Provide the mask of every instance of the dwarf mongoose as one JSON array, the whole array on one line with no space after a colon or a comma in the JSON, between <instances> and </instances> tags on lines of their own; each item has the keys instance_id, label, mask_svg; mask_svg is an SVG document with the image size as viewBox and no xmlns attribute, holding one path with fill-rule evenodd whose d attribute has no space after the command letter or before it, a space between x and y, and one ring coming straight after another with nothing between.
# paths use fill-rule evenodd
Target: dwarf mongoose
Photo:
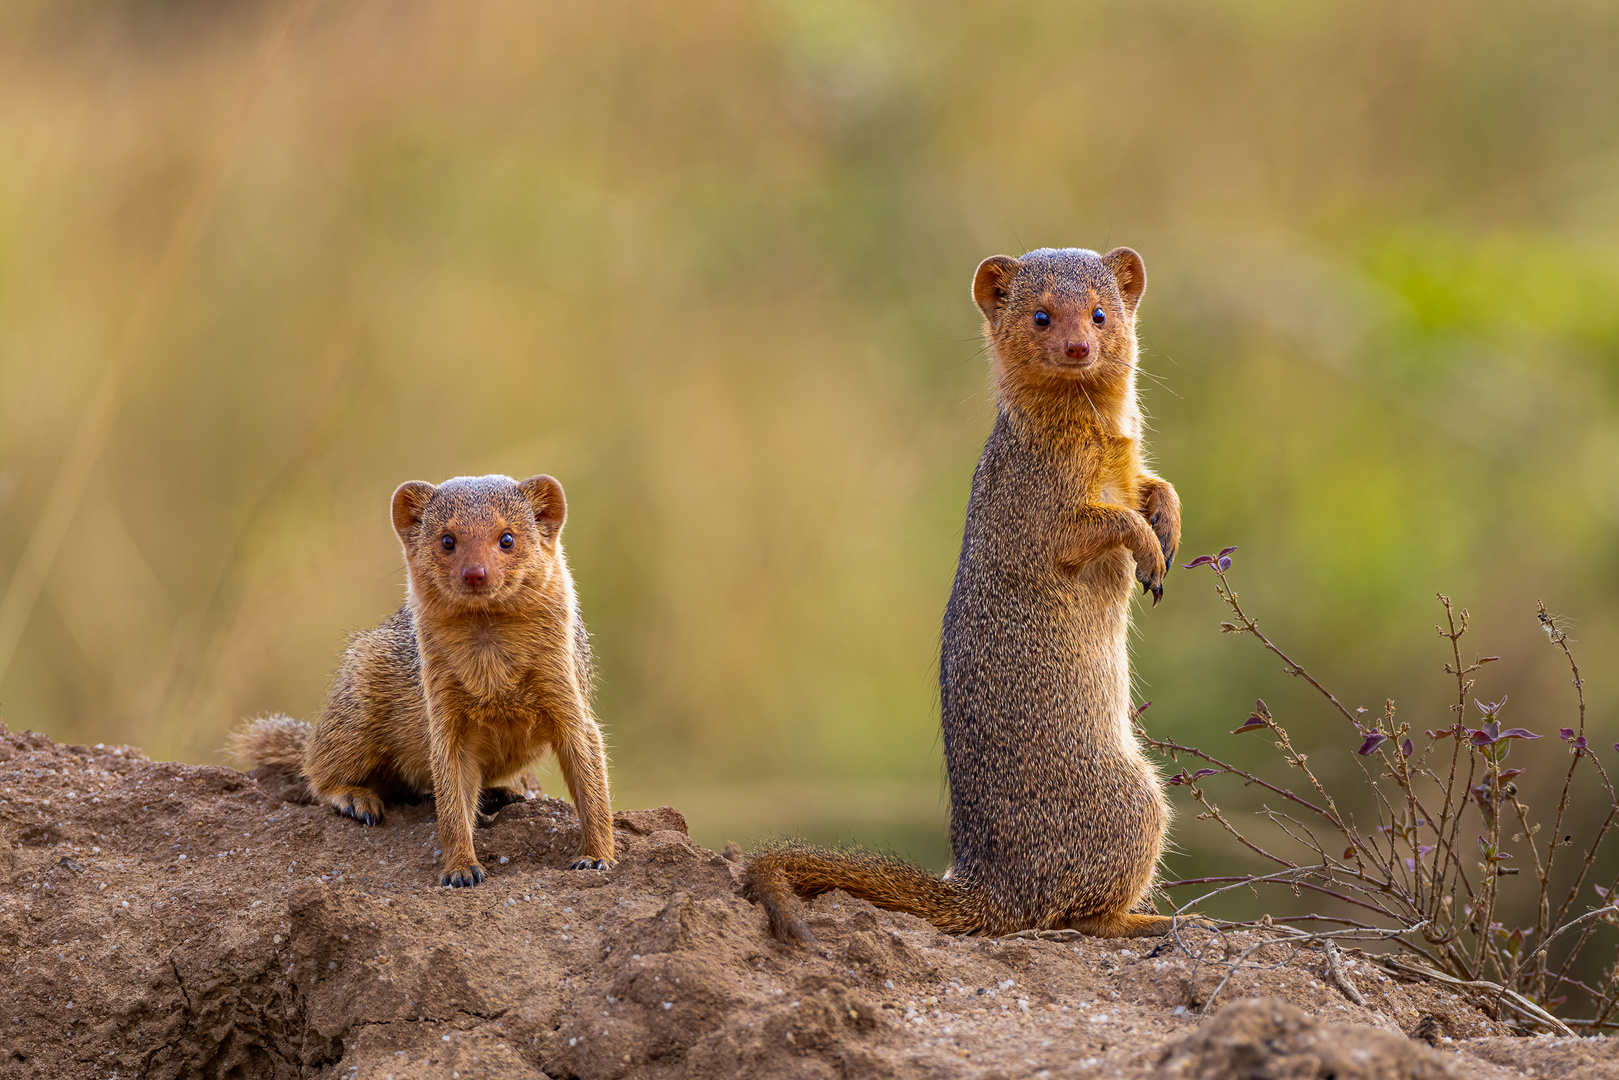
<instances>
[{"instance_id":1,"label":"dwarf mongoose","mask_svg":"<svg viewBox=\"0 0 1619 1080\"><path fill-rule=\"evenodd\" d=\"M234 736L235 753L250 762L300 768L317 799L368 825L382 823L384 803L434 793L442 858L441 886L473 886L486 878L472 848L474 817L524 797L512 784L547 750L554 750L581 822L583 844L573 868L604 868L614 855L605 747L590 706L590 649L560 539L566 510L562 485L543 474L522 481L494 475L455 478L437 486L418 481L400 485L392 499L392 520L404 550L408 575L407 602L378 628L353 637L316 726L277 716L251 721Z\"/></svg>"},{"instance_id":2,"label":"dwarf mongoose","mask_svg":"<svg viewBox=\"0 0 1619 1080\"><path fill-rule=\"evenodd\" d=\"M1132 585L1138 581L1156 604L1181 531L1178 496L1143 464L1141 413L1137 402L1135 313L1146 282L1138 254L1120 247L1104 255L1081 249L1038 249L1018 258L994 256L978 266L972 288L993 358L998 415L974 476L957 574L944 619L940 676L943 732L951 799L952 867L941 880L904 861L859 851L827 851L792 842L767 848L746 863L744 893L765 907L773 934L785 941L811 941L797 899L839 888L884 907L920 915L946 932L1000 934L1026 929L1072 929L1107 938L1166 933L1172 920L1151 912L1148 896L1170 814L1156 775L1132 735L1127 641Z\"/></svg>"}]
</instances>

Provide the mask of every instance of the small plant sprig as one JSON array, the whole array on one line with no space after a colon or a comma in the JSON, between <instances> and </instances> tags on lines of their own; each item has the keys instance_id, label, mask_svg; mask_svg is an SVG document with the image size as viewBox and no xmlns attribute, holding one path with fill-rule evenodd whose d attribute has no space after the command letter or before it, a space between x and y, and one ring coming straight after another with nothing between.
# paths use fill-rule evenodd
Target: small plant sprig
<instances>
[{"instance_id":1,"label":"small plant sprig","mask_svg":"<svg viewBox=\"0 0 1619 1080\"><path fill-rule=\"evenodd\" d=\"M1370 786L1378 824L1368 832L1343 811L1262 698L1231 735L1267 732L1287 767L1299 770L1303 783L1274 781L1197 747L1141 733L1146 742L1177 765L1193 760L1165 782L1187 788L1200 813L1279 871L1169 882L1161 888L1278 884L1322 897L1330 912L1264 921L1332 923L1387 939L1425 964L1389 963L1481 997L1523 1026L1557 1030L1619 1028L1619 960L1596 979L1581 965L1601 926L1619 927L1619 876L1603 885L1591 875L1619 818L1619 796L1587 733L1584 684L1563 626L1539 603L1538 623L1569 665L1577 704L1575 725L1559 731L1567 761L1559 800L1546 836L1520 793L1519 780L1530 763L1511 758L1516 744L1535 744L1542 735L1502 721L1508 698L1486 702L1473 695L1475 674L1498 657L1481 655L1465 663L1460 643L1468 628L1469 614L1438 593L1446 621L1434 628L1449 644L1444 671L1456 681L1449 722L1418 734L1388 700L1379 717L1349 707L1272 641L1243 607L1230 581L1234 546L1185 564L1189 570L1208 565L1217 578L1216 592L1234 616L1220 630L1252 637L1284 663L1284 672L1308 682L1354 734L1353 752ZM1240 828L1205 789L1208 780L1231 776L1274 797L1257 813L1269 829ZM1607 814L1579 843L1565 830L1577 787L1606 796ZM1533 911L1531 920L1508 927L1501 913ZM1557 1017L1573 998L1589 1016ZM1149 701L1134 711L1137 728Z\"/></svg>"}]
</instances>

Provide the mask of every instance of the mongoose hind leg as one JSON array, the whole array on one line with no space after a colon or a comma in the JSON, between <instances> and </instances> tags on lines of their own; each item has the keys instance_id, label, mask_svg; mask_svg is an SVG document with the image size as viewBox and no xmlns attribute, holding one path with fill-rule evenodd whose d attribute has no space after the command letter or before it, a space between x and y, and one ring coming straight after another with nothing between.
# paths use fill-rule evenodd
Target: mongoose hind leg
<instances>
[{"instance_id":1,"label":"mongoose hind leg","mask_svg":"<svg viewBox=\"0 0 1619 1080\"><path fill-rule=\"evenodd\" d=\"M383 803L379 796L369 788L356 785L340 785L320 792L320 797L337 811L366 825L380 825L384 822Z\"/></svg>"},{"instance_id":2,"label":"mongoose hind leg","mask_svg":"<svg viewBox=\"0 0 1619 1080\"><path fill-rule=\"evenodd\" d=\"M525 801L526 797L522 791L509 786L498 785L482 788L478 805L478 819L480 824L490 824L498 811L508 805Z\"/></svg>"},{"instance_id":3,"label":"mongoose hind leg","mask_svg":"<svg viewBox=\"0 0 1619 1080\"><path fill-rule=\"evenodd\" d=\"M1089 916L1071 921L1068 928L1074 929L1090 936L1108 938L1160 937L1168 934L1177 927L1202 926L1210 925L1207 920L1197 916L1187 915L1177 917L1129 912Z\"/></svg>"}]
</instances>

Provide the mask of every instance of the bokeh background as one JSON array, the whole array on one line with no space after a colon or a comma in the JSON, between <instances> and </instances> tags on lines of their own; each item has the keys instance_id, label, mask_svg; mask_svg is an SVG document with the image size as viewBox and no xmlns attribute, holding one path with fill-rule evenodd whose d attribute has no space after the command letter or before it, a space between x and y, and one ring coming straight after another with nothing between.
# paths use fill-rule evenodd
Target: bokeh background
<instances>
[{"instance_id":1,"label":"bokeh background","mask_svg":"<svg viewBox=\"0 0 1619 1080\"><path fill-rule=\"evenodd\" d=\"M1574 722L1568 671L1535 622L1537 597L1569 622L1601 742L1619 738L1619 125L1619 8L1608 2L956 2L769 0L557 2L23 0L0 6L0 714L64 741L138 743L155 756L217 763L229 727L266 710L313 717L349 633L375 624L400 602L404 572L386 507L399 481L488 472L556 474L570 496L566 543L594 640L618 806L676 804L708 845L790 831L890 848L940 868L948 855L935 681L940 617L952 579L969 479L994 412L969 281L980 258L1044 245L1135 246L1149 269L1140 329L1152 453L1186 504L1184 558L1236 544L1235 584L1262 626L1353 706L1394 700L1417 729L1451 722L1436 590L1474 613L1466 652L1494 655L1475 696L1510 699L1502 720L1551 735L1546 784L1562 766L1554 729ZM1136 670L1150 728L1245 761L1266 761L1266 742L1227 735L1263 695L1329 784L1357 785L1353 733L1250 642L1223 634L1209 571L1173 571L1162 606L1137 610ZM1217 832L1183 813L1171 876L1234 866Z\"/></svg>"}]
</instances>

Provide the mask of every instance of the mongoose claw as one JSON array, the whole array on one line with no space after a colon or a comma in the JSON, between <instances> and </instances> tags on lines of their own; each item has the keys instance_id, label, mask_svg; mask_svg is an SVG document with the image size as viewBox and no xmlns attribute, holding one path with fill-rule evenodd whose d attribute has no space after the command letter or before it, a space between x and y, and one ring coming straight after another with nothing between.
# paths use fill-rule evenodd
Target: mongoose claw
<instances>
[{"instance_id":1,"label":"mongoose claw","mask_svg":"<svg viewBox=\"0 0 1619 1080\"><path fill-rule=\"evenodd\" d=\"M597 870L607 870L610 865L609 860L582 857L569 864L569 869L578 870L592 869Z\"/></svg>"},{"instance_id":2,"label":"mongoose claw","mask_svg":"<svg viewBox=\"0 0 1619 1080\"><path fill-rule=\"evenodd\" d=\"M482 883L486 878L486 872L481 865L473 863L469 867L453 871L447 871L442 874L440 880L440 886L455 888L472 887Z\"/></svg>"},{"instance_id":3,"label":"mongoose claw","mask_svg":"<svg viewBox=\"0 0 1619 1080\"><path fill-rule=\"evenodd\" d=\"M368 826L380 825L385 821L381 802L373 796L365 795L346 796L334 807L338 812Z\"/></svg>"},{"instance_id":4,"label":"mongoose claw","mask_svg":"<svg viewBox=\"0 0 1619 1080\"><path fill-rule=\"evenodd\" d=\"M1163 595L1163 574L1152 574L1144 575L1138 570L1137 579L1141 582L1143 595L1151 594L1153 598L1153 607L1157 606Z\"/></svg>"}]
</instances>

